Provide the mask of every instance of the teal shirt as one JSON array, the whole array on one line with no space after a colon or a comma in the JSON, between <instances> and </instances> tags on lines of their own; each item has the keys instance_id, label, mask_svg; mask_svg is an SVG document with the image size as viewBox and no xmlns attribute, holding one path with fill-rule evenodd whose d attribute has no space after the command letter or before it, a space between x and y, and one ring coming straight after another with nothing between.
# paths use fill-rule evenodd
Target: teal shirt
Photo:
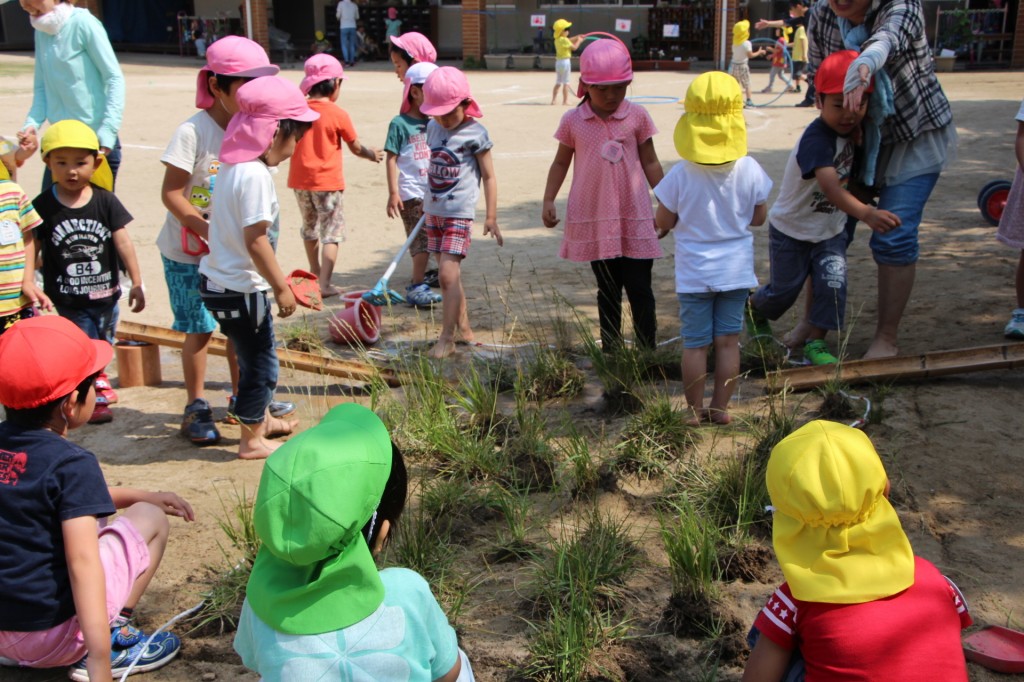
<instances>
[{"instance_id":1,"label":"teal shirt","mask_svg":"<svg viewBox=\"0 0 1024 682\"><path fill-rule=\"evenodd\" d=\"M44 121L52 123L68 119L78 120L90 126L97 134L101 146L113 148L121 125L125 101L125 85L123 75L103 25L86 9L76 7L56 37L40 31L35 31L35 61L33 102L24 126L39 129Z\"/></svg>"}]
</instances>

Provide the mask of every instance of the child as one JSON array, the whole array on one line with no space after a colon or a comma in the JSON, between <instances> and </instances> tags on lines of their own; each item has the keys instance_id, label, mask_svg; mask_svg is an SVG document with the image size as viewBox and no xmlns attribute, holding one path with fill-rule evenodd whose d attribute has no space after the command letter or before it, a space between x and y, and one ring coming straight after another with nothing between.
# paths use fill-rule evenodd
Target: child
<instances>
[{"instance_id":1,"label":"child","mask_svg":"<svg viewBox=\"0 0 1024 682\"><path fill-rule=\"evenodd\" d=\"M379 51L379 46L376 39L367 34L364 23L359 21L356 29L357 61L364 58L371 60L377 58ZM348 65L355 66L355 63Z\"/></svg>"},{"instance_id":2,"label":"child","mask_svg":"<svg viewBox=\"0 0 1024 682\"><path fill-rule=\"evenodd\" d=\"M305 64L305 76L300 85L301 91L307 96L310 109L320 114L310 131L298 142L289 168L288 185L295 193L303 223L301 234L311 271L318 274L321 297L328 298L342 293L330 283L337 259L339 244L344 238L343 196L345 185L342 162L341 143L345 142L351 153L378 164L384 157L383 151L361 145L348 113L336 105L345 75L341 63L331 55L322 54L311 57Z\"/></svg>"},{"instance_id":3,"label":"child","mask_svg":"<svg viewBox=\"0 0 1024 682\"><path fill-rule=\"evenodd\" d=\"M764 49L753 50L750 40L750 24L748 20L740 20L734 25L733 32L732 60L730 74L740 83L745 99L744 107L753 107L750 80L749 59L759 57L765 53Z\"/></svg>"},{"instance_id":4,"label":"child","mask_svg":"<svg viewBox=\"0 0 1024 682\"><path fill-rule=\"evenodd\" d=\"M309 48L312 55L327 53L331 52L331 46L330 42L326 40L325 35L322 31L315 31L315 39Z\"/></svg>"},{"instance_id":5,"label":"child","mask_svg":"<svg viewBox=\"0 0 1024 682\"><path fill-rule=\"evenodd\" d=\"M207 52L207 63L197 75L196 106L200 111L178 126L161 158L165 168L161 196L168 213L155 243L160 251L174 319L172 329L186 333L181 356L187 398L180 432L197 446L212 445L221 440L204 389L208 347L216 322L199 295L199 261L207 249L212 193L220 163L218 157L225 129L238 107L234 96L240 86L256 77L277 74L278 67L269 63L266 53L257 43L238 36L226 36L211 44ZM229 344L228 359L231 370L233 394L237 394L237 364L233 347ZM294 405L281 405L276 416L294 412Z\"/></svg>"},{"instance_id":6,"label":"child","mask_svg":"<svg viewBox=\"0 0 1024 682\"><path fill-rule=\"evenodd\" d=\"M266 439L269 434L288 434L298 425L296 420L285 421L268 413L279 370L267 289L272 289L281 318L293 314L297 303L275 258L274 247L279 229L279 210L271 169L291 157L297 142L320 115L310 108L298 87L275 76L263 76L240 86L235 96L239 109L226 129L220 155L221 166L213 197L214 203L209 232L210 252L200 261L200 293L207 308L219 322L223 333L234 343L240 370L239 386L234 412L242 428L238 456L244 459L264 459L278 446Z\"/></svg>"},{"instance_id":7,"label":"child","mask_svg":"<svg viewBox=\"0 0 1024 682\"><path fill-rule=\"evenodd\" d=\"M653 135L658 133L649 114L641 107L624 99L633 76L631 59L625 46L618 40L607 39L594 42L580 56L581 76L577 96L584 98L578 107L564 114L554 136L560 143L549 172L543 199L542 221L550 229L559 223L554 201L572 162L576 163L567 205L565 232L559 255L574 262L589 262L597 280L597 301L603 350L608 353L622 344L621 303L623 287L631 306L636 344L641 348L654 349L656 334L655 302L651 284L652 260L662 255L655 230L650 198L640 175L651 188L663 179L663 171L654 148Z\"/></svg>"},{"instance_id":8,"label":"child","mask_svg":"<svg viewBox=\"0 0 1024 682\"><path fill-rule=\"evenodd\" d=\"M411 233L423 212L423 200L431 151L427 144L426 132L428 119L420 110L423 100L423 84L432 72L438 68L435 64L426 62L413 64L406 72L403 102L400 112L390 123L384 149L387 154L387 175L389 194L386 213L390 219L401 215L407 235ZM409 249L413 263L412 278L405 292L406 301L410 306L427 308L442 301L442 296L433 292L425 280L429 256L425 231L421 230Z\"/></svg>"},{"instance_id":9,"label":"child","mask_svg":"<svg viewBox=\"0 0 1024 682\"><path fill-rule=\"evenodd\" d=\"M390 41L390 58L395 68L395 72L399 80L404 82L405 73L410 66L416 63L428 62L432 63L436 62L437 56L436 50L427 37L417 32L409 32L399 36L391 36Z\"/></svg>"},{"instance_id":10,"label":"child","mask_svg":"<svg viewBox=\"0 0 1024 682\"><path fill-rule=\"evenodd\" d=\"M792 42L793 48L791 53L793 72L793 76L795 83L795 92L799 93L802 91L801 82L807 80L805 73L808 50L808 40L806 30L804 16L808 12L807 0L790 0L790 26L794 31Z\"/></svg>"},{"instance_id":11,"label":"child","mask_svg":"<svg viewBox=\"0 0 1024 682\"><path fill-rule=\"evenodd\" d=\"M553 23L554 45L556 56L556 82L552 94L551 106L555 104L560 90L562 95L562 104L567 106L570 90L571 62L572 52L578 48L582 40L580 36L569 37L569 28L573 24L565 19L558 19Z\"/></svg>"},{"instance_id":12,"label":"child","mask_svg":"<svg viewBox=\"0 0 1024 682\"><path fill-rule=\"evenodd\" d=\"M267 460L253 510L254 525L262 545L251 572L234 645L244 664L267 680L363 679L396 682L407 680L472 681L472 668L458 646L456 634L423 578L409 569L393 568L378 571L372 557L384 547L404 507L407 490L407 474L402 456L380 419L365 406L349 403L334 407L319 424L289 442ZM296 535L296 522L304 528Z\"/></svg>"},{"instance_id":13,"label":"child","mask_svg":"<svg viewBox=\"0 0 1024 682\"><path fill-rule=\"evenodd\" d=\"M476 120L482 116L481 107L473 100L465 74L453 67L440 67L430 74L422 87L423 95L422 112L434 119L427 124L427 142L431 153L428 173L429 189L424 208L428 252L439 253L440 281L443 299L442 329L438 340L429 352L430 357L443 359L455 351L456 331L466 343L474 343L474 336L468 320L465 295L461 279L461 264L468 252L477 201L482 181L486 206L483 235L492 235L499 247L504 243L496 218L497 186L491 151L493 145L485 128Z\"/></svg>"},{"instance_id":14,"label":"child","mask_svg":"<svg viewBox=\"0 0 1024 682\"><path fill-rule=\"evenodd\" d=\"M1018 122L1015 143L1017 166L1016 172L999 225L997 239L1011 248L1021 249L1020 258L1017 269L1015 283L1017 308L1013 312L1011 317L1004 329L1005 338L1024 339L1024 100L1021 105L1016 117Z\"/></svg>"},{"instance_id":15,"label":"child","mask_svg":"<svg viewBox=\"0 0 1024 682\"><path fill-rule=\"evenodd\" d=\"M34 131L22 131L17 134L17 143L0 136L0 181L5 180L17 181L17 170L23 165L25 161L33 155L38 148L38 140Z\"/></svg>"},{"instance_id":16,"label":"child","mask_svg":"<svg viewBox=\"0 0 1024 682\"><path fill-rule=\"evenodd\" d=\"M0 338L0 366L22 370L0 372L0 401L7 415L0 427L0 656L32 669L71 666L70 679L97 682L123 673L139 653L136 672L162 667L177 655L181 641L172 633L158 633L144 649L147 635L131 625L133 611L158 568L169 534L168 515L194 520L190 505L173 493L107 487L95 455L67 439L68 432L88 422L95 404L95 378L112 357L112 347L105 341L91 340L69 320L56 316L43 316L21 321ZM119 508L125 511L110 523L105 523Z\"/></svg>"},{"instance_id":17,"label":"child","mask_svg":"<svg viewBox=\"0 0 1024 682\"><path fill-rule=\"evenodd\" d=\"M0 180L0 335L20 320L34 317L36 308L52 310L52 303L48 296L36 286L35 277L36 239L33 231L42 224L42 220L31 204L21 187L10 180Z\"/></svg>"},{"instance_id":18,"label":"child","mask_svg":"<svg viewBox=\"0 0 1024 682\"><path fill-rule=\"evenodd\" d=\"M44 223L36 229L37 262L41 262L45 290L60 315L71 320L91 338L114 343L120 295L119 273L123 265L132 283L128 299L131 312L141 312L145 306L143 282L133 243L125 227L133 218L113 193L100 185L112 186L112 177L105 157L100 156L97 136L85 123L69 119L52 124L43 136L41 144L42 155L55 183L32 201ZM97 402L89 423L104 423L113 420L109 405L119 398L102 371L96 382Z\"/></svg>"},{"instance_id":19,"label":"child","mask_svg":"<svg viewBox=\"0 0 1024 682\"><path fill-rule=\"evenodd\" d=\"M398 10L394 7L389 7L387 11L387 17L385 20L385 32L384 39L387 44L390 44L391 38L400 35L401 33L402 20L398 18Z\"/></svg>"},{"instance_id":20,"label":"child","mask_svg":"<svg viewBox=\"0 0 1024 682\"><path fill-rule=\"evenodd\" d=\"M740 358L738 339L747 291L755 282L752 234L749 227L763 225L766 215L766 202L773 183L755 159L747 155L746 128L742 112L743 100L737 80L721 71L699 75L688 88L685 99L686 113L681 116L674 133L674 142L682 161L674 166L654 190L659 202L656 217L659 238L675 228L675 269L684 347L681 363L686 400L693 416L688 423L728 424L731 420L727 409L739 371ZM708 347L714 342L714 393L708 410L703 407Z\"/></svg>"},{"instance_id":21,"label":"child","mask_svg":"<svg viewBox=\"0 0 1024 682\"><path fill-rule=\"evenodd\" d=\"M817 105L822 115L809 125L789 157L779 195L769 214L769 253L771 262L770 281L751 296L748 320L752 337L772 335L767 320L776 320L794 304L807 278L811 278L811 308L806 322L787 337L788 344L803 345L804 359L816 365L837 363L824 339L828 331L843 329L847 286L846 253L849 237L844 228L848 215L864 222L874 231L884 233L900 223L896 215L864 203L847 190L854 164L854 144L851 138L856 135L867 108L866 96L855 113L845 108L843 90L847 69L858 54L853 50L835 52L823 61L815 77Z\"/></svg>"},{"instance_id":22,"label":"child","mask_svg":"<svg viewBox=\"0 0 1024 682\"><path fill-rule=\"evenodd\" d=\"M903 682L965 682L968 678L960 638L961 629L973 623L964 600L956 586L925 559L915 556L894 509L888 500L889 482L878 454L865 434L845 425L821 420L810 422L785 438L773 449L767 465L767 486L773 507L773 546L786 581L776 589L756 618L754 628L758 636L743 675L744 682L780 682L785 679L832 680L899 680ZM798 652L802 659L793 666L790 659Z\"/></svg>"},{"instance_id":23,"label":"child","mask_svg":"<svg viewBox=\"0 0 1024 682\"><path fill-rule=\"evenodd\" d=\"M786 92L793 91L793 85L787 76L787 62L786 58L787 48L787 40L786 36L787 32L792 30L787 27L775 29L776 42L770 56L771 60L770 75L769 83L760 93L771 93L776 76L779 76L782 81L786 86Z\"/></svg>"}]
</instances>

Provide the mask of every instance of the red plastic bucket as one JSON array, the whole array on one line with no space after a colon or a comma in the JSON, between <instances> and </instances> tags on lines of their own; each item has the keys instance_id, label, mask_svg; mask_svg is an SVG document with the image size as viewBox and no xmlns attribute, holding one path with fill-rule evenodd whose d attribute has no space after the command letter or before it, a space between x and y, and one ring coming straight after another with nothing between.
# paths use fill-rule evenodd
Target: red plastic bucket
<instances>
[{"instance_id":1,"label":"red plastic bucket","mask_svg":"<svg viewBox=\"0 0 1024 682\"><path fill-rule=\"evenodd\" d=\"M329 323L329 331L333 341L337 343L360 343L364 345L372 345L380 339L380 316L379 309L362 300L350 300L346 298L346 307L338 311L331 319Z\"/></svg>"}]
</instances>

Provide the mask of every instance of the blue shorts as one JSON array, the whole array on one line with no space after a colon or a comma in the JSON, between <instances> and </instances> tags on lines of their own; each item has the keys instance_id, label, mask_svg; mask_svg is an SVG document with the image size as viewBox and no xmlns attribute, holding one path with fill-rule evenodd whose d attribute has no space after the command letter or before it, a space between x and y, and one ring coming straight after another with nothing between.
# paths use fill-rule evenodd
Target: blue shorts
<instances>
[{"instance_id":1,"label":"blue shorts","mask_svg":"<svg viewBox=\"0 0 1024 682\"><path fill-rule=\"evenodd\" d=\"M743 326L743 314L748 294L746 288L721 292L691 293L676 293L680 306L681 333L684 340L684 348L700 348L710 345L714 338L739 334Z\"/></svg>"},{"instance_id":2,"label":"blue shorts","mask_svg":"<svg viewBox=\"0 0 1024 682\"><path fill-rule=\"evenodd\" d=\"M901 225L893 230L884 234L872 233L869 243L876 263L882 265L904 266L916 263L919 255L918 230L923 214L924 207L939 177L939 172L915 177L897 185L882 187L878 200L878 208L890 211L901 218Z\"/></svg>"},{"instance_id":3,"label":"blue shorts","mask_svg":"<svg viewBox=\"0 0 1024 682\"><path fill-rule=\"evenodd\" d=\"M211 334L217 327L216 321L204 304L199 291L200 283L199 266L195 264L175 262L161 255L174 321L171 329L188 334Z\"/></svg>"},{"instance_id":4,"label":"blue shorts","mask_svg":"<svg viewBox=\"0 0 1024 682\"><path fill-rule=\"evenodd\" d=\"M115 342L115 333L119 315L118 301L115 300L109 304L96 307L78 308L54 304L59 315L68 319L81 329L92 340L107 340L112 346Z\"/></svg>"}]
</instances>

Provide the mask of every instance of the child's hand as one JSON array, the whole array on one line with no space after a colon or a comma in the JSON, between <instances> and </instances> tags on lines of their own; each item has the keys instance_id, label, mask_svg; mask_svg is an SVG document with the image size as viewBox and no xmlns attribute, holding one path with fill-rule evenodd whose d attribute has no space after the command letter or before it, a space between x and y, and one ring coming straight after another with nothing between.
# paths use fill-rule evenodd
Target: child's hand
<instances>
[{"instance_id":1,"label":"child's hand","mask_svg":"<svg viewBox=\"0 0 1024 682\"><path fill-rule=\"evenodd\" d=\"M389 218L395 218L400 217L400 213L404 208L403 202L401 201L400 197L397 193L390 195L387 204L387 214Z\"/></svg>"},{"instance_id":2,"label":"child's hand","mask_svg":"<svg viewBox=\"0 0 1024 682\"><path fill-rule=\"evenodd\" d=\"M295 297L290 288L286 287L280 291L275 291L274 295L279 311L278 316L282 318L286 318L294 313L297 305Z\"/></svg>"},{"instance_id":3,"label":"child's hand","mask_svg":"<svg viewBox=\"0 0 1024 682\"><path fill-rule=\"evenodd\" d=\"M145 307L145 294L143 285L140 283L132 286L129 293L129 305L132 313L136 313L141 312Z\"/></svg>"},{"instance_id":4,"label":"child's hand","mask_svg":"<svg viewBox=\"0 0 1024 682\"><path fill-rule=\"evenodd\" d=\"M376 163L379 163L384 160L385 156L384 151L380 149L376 149L369 147L365 147L367 155L366 157L367 159Z\"/></svg>"},{"instance_id":5,"label":"child's hand","mask_svg":"<svg viewBox=\"0 0 1024 682\"><path fill-rule=\"evenodd\" d=\"M39 147L37 134L33 128L17 133L18 145L19 148L17 154L20 161L28 158L37 151Z\"/></svg>"},{"instance_id":6,"label":"child's hand","mask_svg":"<svg viewBox=\"0 0 1024 682\"><path fill-rule=\"evenodd\" d=\"M158 507L168 516L175 516L189 522L194 521L194 513L190 504L182 498L173 492L151 491L147 491L143 500Z\"/></svg>"},{"instance_id":7,"label":"child's hand","mask_svg":"<svg viewBox=\"0 0 1024 682\"><path fill-rule=\"evenodd\" d=\"M554 201L543 201L542 220L546 228L554 228L559 222Z\"/></svg>"},{"instance_id":8,"label":"child's hand","mask_svg":"<svg viewBox=\"0 0 1024 682\"><path fill-rule=\"evenodd\" d=\"M487 219L484 224L484 237L489 234L493 236L496 242L499 247L503 245L503 239L496 219Z\"/></svg>"},{"instance_id":9,"label":"child's hand","mask_svg":"<svg viewBox=\"0 0 1024 682\"><path fill-rule=\"evenodd\" d=\"M45 311L49 311L53 310L53 306L52 302L42 289L37 286L34 281L30 282L23 281L22 286L22 292L29 300L33 306Z\"/></svg>"},{"instance_id":10,"label":"child's hand","mask_svg":"<svg viewBox=\"0 0 1024 682\"><path fill-rule=\"evenodd\" d=\"M901 225L901 221L898 216L888 211L870 207L868 213L862 220L875 232L882 234L886 233Z\"/></svg>"},{"instance_id":11,"label":"child's hand","mask_svg":"<svg viewBox=\"0 0 1024 682\"><path fill-rule=\"evenodd\" d=\"M661 239L668 235L671 230L672 229L665 230L659 229L661 228L656 228L656 231L658 239Z\"/></svg>"}]
</instances>

